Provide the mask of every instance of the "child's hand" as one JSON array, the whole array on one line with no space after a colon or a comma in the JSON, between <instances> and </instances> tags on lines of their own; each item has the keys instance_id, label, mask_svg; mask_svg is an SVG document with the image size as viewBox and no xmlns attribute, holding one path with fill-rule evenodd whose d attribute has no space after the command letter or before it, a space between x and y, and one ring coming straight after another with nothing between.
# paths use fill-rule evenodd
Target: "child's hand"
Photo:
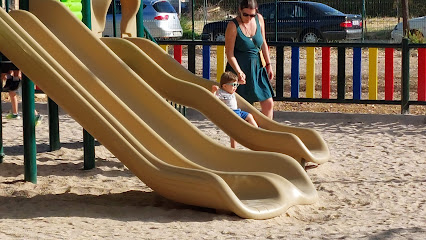
<instances>
[{"instance_id":1,"label":"child's hand","mask_svg":"<svg viewBox=\"0 0 426 240\"><path fill-rule=\"evenodd\" d=\"M220 87L216 85L212 85L211 93L212 91L213 95L219 88Z\"/></svg>"}]
</instances>

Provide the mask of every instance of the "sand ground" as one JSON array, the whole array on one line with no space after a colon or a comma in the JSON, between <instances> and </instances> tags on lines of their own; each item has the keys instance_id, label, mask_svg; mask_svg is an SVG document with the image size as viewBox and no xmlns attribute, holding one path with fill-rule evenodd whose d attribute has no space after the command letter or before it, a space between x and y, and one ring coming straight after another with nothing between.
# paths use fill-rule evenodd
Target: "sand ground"
<instances>
[{"instance_id":1,"label":"sand ground","mask_svg":"<svg viewBox=\"0 0 426 240\"><path fill-rule=\"evenodd\" d=\"M332 155L330 161L308 172L319 194L319 201L311 205L302 205L291 207L286 214L267 220L255 220L243 219L231 214L217 213L213 210L185 205L168 200L158 195L136 177L102 145L96 144L96 169L83 171L82 127L65 113L60 114L60 135L62 146L60 150L49 152L48 128L47 119L36 128L37 144L38 184L34 184L22 181L24 177L22 129L22 121L3 119L4 162L0 166L0 239L313 239L422 239L426 233L426 119L422 116L289 112L276 112L275 119L285 124L312 128L320 132L328 144ZM228 137L212 123L200 115L189 111L188 118L203 132L221 144L228 145ZM46 115L46 104L36 104L41 113Z\"/></svg>"}]
</instances>

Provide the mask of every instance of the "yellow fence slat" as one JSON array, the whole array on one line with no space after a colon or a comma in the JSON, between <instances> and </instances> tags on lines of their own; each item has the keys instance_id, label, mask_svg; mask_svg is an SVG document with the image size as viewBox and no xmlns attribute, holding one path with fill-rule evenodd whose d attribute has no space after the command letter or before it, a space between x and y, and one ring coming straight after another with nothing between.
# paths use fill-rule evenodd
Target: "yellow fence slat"
<instances>
[{"instance_id":1,"label":"yellow fence slat","mask_svg":"<svg viewBox=\"0 0 426 240\"><path fill-rule=\"evenodd\" d=\"M164 51L168 52L168 45L160 45L160 46Z\"/></svg>"},{"instance_id":2,"label":"yellow fence slat","mask_svg":"<svg viewBox=\"0 0 426 240\"><path fill-rule=\"evenodd\" d=\"M217 46L217 82L220 82L220 78L222 74L225 70L225 47L223 46Z\"/></svg>"},{"instance_id":3,"label":"yellow fence slat","mask_svg":"<svg viewBox=\"0 0 426 240\"><path fill-rule=\"evenodd\" d=\"M377 100L378 96L378 48L369 48L369 99L372 100Z\"/></svg>"},{"instance_id":4,"label":"yellow fence slat","mask_svg":"<svg viewBox=\"0 0 426 240\"><path fill-rule=\"evenodd\" d=\"M306 97L309 98L314 98L315 94L315 47L307 47L306 50L307 55L306 74Z\"/></svg>"}]
</instances>

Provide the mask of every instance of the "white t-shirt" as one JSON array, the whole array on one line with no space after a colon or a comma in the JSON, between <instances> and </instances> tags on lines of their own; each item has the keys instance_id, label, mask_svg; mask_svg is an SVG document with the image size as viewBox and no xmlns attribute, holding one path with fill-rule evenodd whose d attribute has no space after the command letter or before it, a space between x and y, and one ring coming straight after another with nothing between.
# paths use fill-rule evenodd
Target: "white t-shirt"
<instances>
[{"instance_id":1,"label":"white t-shirt","mask_svg":"<svg viewBox=\"0 0 426 240\"><path fill-rule=\"evenodd\" d=\"M238 109L237 102L236 98L235 93L233 93L231 94L222 89L218 89L218 91L216 91L215 95L230 108L233 110L234 110Z\"/></svg>"}]
</instances>

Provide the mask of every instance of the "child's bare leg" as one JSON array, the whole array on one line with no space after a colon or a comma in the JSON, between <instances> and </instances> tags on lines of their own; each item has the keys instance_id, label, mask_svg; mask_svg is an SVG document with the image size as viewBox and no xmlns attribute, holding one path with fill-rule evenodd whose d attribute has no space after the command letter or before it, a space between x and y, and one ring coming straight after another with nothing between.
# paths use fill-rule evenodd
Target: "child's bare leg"
<instances>
[{"instance_id":1,"label":"child's bare leg","mask_svg":"<svg viewBox=\"0 0 426 240\"><path fill-rule=\"evenodd\" d=\"M230 137L231 148L235 148L236 147L236 143L237 143L234 139Z\"/></svg>"},{"instance_id":2,"label":"child's bare leg","mask_svg":"<svg viewBox=\"0 0 426 240\"><path fill-rule=\"evenodd\" d=\"M258 127L257 123L254 118L252 114L248 114L248 115L245 120L249 123L256 127Z\"/></svg>"},{"instance_id":3,"label":"child's bare leg","mask_svg":"<svg viewBox=\"0 0 426 240\"><path fill-rule=\"evenodd\" d=\"M14 114L18 114L18 100L16 92L13 91L9 91L10 100L11 100L12 113Z\"/></svg>"}]
</instances>

